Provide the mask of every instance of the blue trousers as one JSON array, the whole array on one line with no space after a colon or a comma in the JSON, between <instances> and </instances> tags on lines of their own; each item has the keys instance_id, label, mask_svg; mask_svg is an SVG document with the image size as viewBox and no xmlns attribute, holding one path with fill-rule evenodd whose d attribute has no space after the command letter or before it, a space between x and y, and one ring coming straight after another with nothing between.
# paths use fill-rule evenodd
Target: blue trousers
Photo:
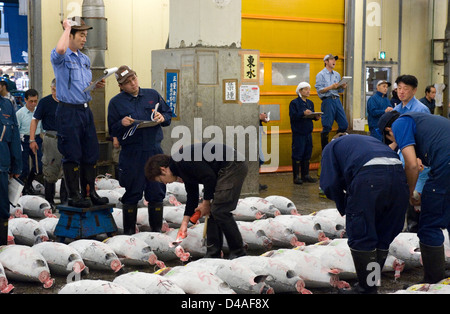
<instances>
[{"instance_id":1,"label":"blue trousers","mask_svg":"<svg viewBox=\"0 0 450 314\"><path fill-rule=\"evenodd\" d=\"M60 104L57 109L56 116L58 135L58 149L63 156L63 163L72 163L94 165L96 164L99 158L99 145L93 115L91 110L80 105L76 108L63 105Z\"/></svg>"},{"instance_id":2,"label":"blue trousers","mask_svg":"<svg viewBox=\"0 0 450 314\"><path fill-rule=\"evenodd\" d=\"M311 134L305 135L300 135L293 133L292 138L292 159L298 161L308 161L311 159L313 147L312 135Z\"/></svg>"},{"instance_id":3,"label":"blue trousers","mask_svg":"<svg viewBox=\"0 0 450 314\"><path fill-rule=\"evenodd\" d=\"M145 199L149 202L153 202L158 203L163 202L166 192L166 185L161 183L148 181L145 176L144 171L145 165L149 158L157 154L164 154L159 144L157 144L152 146L150 151L143 151L141 144L138 148L134 145L124 145L122 148L119 159L119 183L126 191L122 198L121 203L129 205L135 205L141 200L144 192Z\"/></svg>"},{"instance_id":4,"label":"blue trousers","mask_svg":"<svg viewBox=\"0 0 450 314\"><path fill-rule=\"evenodd\" d=\"M10 213L10 206L9 201L8 192L9 174L6 172L0 172L0 218L3 219L8 219L10 216L9 211Z\"/></svg>"},{"instance_id":5,"label":"blue trousers","mask_svg":"<svg viewBox=\"0 0 450 314\"><path fill-rule=\"evenodd\" d=\"M351 249L363 251L371 251L375 249L387 250L394 239L403 229L406 210L409 200L409 192L405 173L402 166L375 166L363 167L355 177L347 191L348 192L346 211L346 229L348 237L348 244Z\"/></svg>"},{"instance_id":6,"label":"blue trousers","mask_svg":"<svg viewBox=\"0 0 450 314\"><path fill-rule=\"evenodd\" d=\"M341 132L345 132L348 128L348 123L343 106L339 98L335 99L331 98L327 98L322 101L321 109L324 114L322 116L322 123L323 129L322 133L326 134L331 132L334 121L338 122L338 127Z\"/></svg>"},{"instance_id":7,"label":"blue trousers","mask_svg":"<svg viewBox=\"0 0 450 314\"><path fill-rule=\"evenodd\" d=\"M450 163L444 170L445 173L441 173L440 179L436 179L431 172L429 178L426 182L423 189L421 210L419 221L419 225L418 236L421 243L430 246L441 246L444 242L444 237L441 229L446 229L450 233L450 187L449 183L450 173Z\"/></svg>"}]
</instances>

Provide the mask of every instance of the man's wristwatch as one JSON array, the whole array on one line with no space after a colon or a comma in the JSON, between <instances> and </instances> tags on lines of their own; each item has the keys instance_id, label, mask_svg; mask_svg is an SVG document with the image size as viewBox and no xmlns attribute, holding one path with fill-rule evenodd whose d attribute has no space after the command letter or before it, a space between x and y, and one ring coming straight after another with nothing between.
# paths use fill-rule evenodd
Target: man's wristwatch
<instances>
[{"instance_id":1,"label":"man's wristwatch","mask_svg":"<svg viewBox=\"0 0 450 314\"><path fill-rule=\"evenodd\" d=\"M29 140L29 142L30 144L36 142L36 140Z\"/></svg>"}]
</instances>

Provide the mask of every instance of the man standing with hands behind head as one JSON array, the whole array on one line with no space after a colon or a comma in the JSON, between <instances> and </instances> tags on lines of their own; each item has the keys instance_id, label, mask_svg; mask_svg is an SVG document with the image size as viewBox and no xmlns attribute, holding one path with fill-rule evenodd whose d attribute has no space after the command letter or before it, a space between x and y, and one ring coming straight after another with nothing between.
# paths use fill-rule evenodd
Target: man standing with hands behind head
<instances>
[{"instance_id":1,"label":"man standing with hands behind head","mask_svg":"<svg viewBox=\"0 0 450 314\"><path fill-rule=\"evenodd\" d=\"M116 78L122 92L111 99L108 110L108 125L111 136L118 138L121 148L119 160L119 183L126 191L122 198L124 233L129 235L134 234L137 216L137 204L142 199L143 191L148 202L149 223L153 232L161 232L163 213L163 200L167 190L163 183L146 181L144 172L145 164L150 157L163 153L160 145L163 138L162 128L171 125L172 111L158 92L152 89L141 89L136 72L127 66L121 66L116 74ZM155 125L144 128L136 128L139 121L154 121Z\"/></svg>"},{"instance_id":2,"label":"man standing with hands behind head","mask_svg":"<svg viewBox=\"0 0 450 314\"><path fill-rule=\"evenodd\" d=\"M316 77L316 84L315 86L319 96L322 101L322 105L321 109L323 113L322 120L323 129L321 135L322 151L329 142L328 136L331 131L335 120L338 124L338 133L345 133L348 128L348 123L342 103L341 104L339 93L341 93L347 88L347 84L339 85L341 78L340 74L334 70L338 57L331 54L324 57L325 67Z\"/></svg>"},{"instance_id":3,"label":"man standing with hands behind head","mask_svg":"<svg viewBox=\"0 0 450 314\"><path fill-rule=\"evenodd\" d=\"M81 52L86 43L88 32L92 27L87 26L81 18L75 17L70 20L66 19L63 23L64 32L51 55L51 60L56 78L57 88L57 98L60 102L56 114L58 137L58 148L63 156L63 169L68 195L68 206L86 208L91 206L91 201L95 205L104 205L108 203L108 199L99 197L95 190L96 166L99 156L99 145L93 115L88 103L92 100L90 93L84 91L92 82L91 62L87 56ZM84 198L79 189L80 182L87 182L82 184L82 193L89 186L90 201ZM95 86L100 89L105 87L104 80Z\"/></svg>"}]
</instances>

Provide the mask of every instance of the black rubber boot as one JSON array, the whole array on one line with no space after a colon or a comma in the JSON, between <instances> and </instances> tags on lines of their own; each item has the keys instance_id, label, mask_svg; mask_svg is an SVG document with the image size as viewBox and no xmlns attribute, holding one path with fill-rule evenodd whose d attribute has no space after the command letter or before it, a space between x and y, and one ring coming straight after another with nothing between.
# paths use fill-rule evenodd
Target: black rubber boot
<instances>
[{"instance_id":1,"label":"black rubber boot","mask_svg":"<svg viewBox=\"0 0 450 314\"><path fill-rule=\"evenodd\" d=\"M424 272L424 277L423 282L425 283L434 284L440 281L446 277L445 270L445 256L444 245L439 246L435 247L426 245L420 242L420 247L423 266Z\"/></svg>"},{"instance_id":2,"label":"black rubber boot","mask_svg":"<svg viewBox=\"0 0 450 314\"><path fill-rule=\"evenodd\" d=\"M81 167L81 176L82 176L81 180L82 193L85 193L86 196L89 197L93 204L94 205L105 205L109 203L108 198L104 197L100 197L97 193L95 188L96 170L95 165L91 165L83 164Z\"/></svg>"},{"instance_id":3,"label":"black rubber boot","mask_svg":"<svg viewBox=\"0 0 450 314\"><path fill-rule=\"evenodd\" d=\"M316 183L317 181L318 180L313 178L309 175L309 171L310 165L309 161L302 161L301 164L301 178L303 182L308 183Z\"/></svg>"},{"instance_id":4,"label":"black rubber boot","mask_svg":"<svg viewBox=\"0 0 450 314\"><path fill-rule=\"evenodd\" d=\"M79 166L75 163L63 163L63 168L66 186L68 197L68 206L79 208L88 208L92 205L90 201L83 198L80 192L80 173Z\"/></svg>"},{"instance_id":5,"label":"black rubber boot","mask_svg":"<svg viewBox=\"0 0 450 314\"><path fill-rule=\"evenodd\" d=\"M373 270L369 267L370 270L367 270L369 263L377 263L377 250L369 251L359 251L351 249L352 256L355 266L358 282L351 290L345 290L343 289L339 290L339 293L344 294L377 294L377 288L376 283L369 285L368 281L369 277L371 277ZM381 275L381 268L380 273Z\"/></svg>"},{"instance_id":6,"label":"black rubber boot","mask_svg":"<svg viewBox=\"0 0 450 314\"><path fill-rule=\"evenodd\" d=\"M55 209L55 203L54 199L55 193L55 183L50 183L45 180L44 181L45 195L45 199L49 202L52 207L53 212Z\"/></svg>"},{"instance_id":7,"label":"black rubber boot","mask_svg":"<svg viewBox=\"0 0 450 314\"><path fill-rule=\"evenodd\" d=\"M162 202L161 203L157 202L149 202L148 207L149 224L152 232L161 232L163 221L163 210L164 206Z\"/></svg>"},{"instance_id":8,"label":"black rubber boot","mask_svg":"<svg viewBox=\"0 0 450 314\"><path fill-rule=\"evenodd\" d=\"M66 186L64 176L61 180L60 190L59 195L60 193L60 203L63 204L67 204L68 200L68 196Z\"/></svg>"},{"instance_id":9,"label":"black rubber boot","mask_svg":"<svg viewBox=\"0 0 450 314\"><path fill-rule=\"evenodd\" d=\"M303 184L303 182L300 178L300 161L297 161L293 159L292 161L293 173L293 183L297 185L299 185Z\"/></svg>"},{"instance_id":10,"label":"black rubber boot","mask_svg":"<svg viewBox=\"0 0 450 314\"><path fill-rule=\"evenodd\" d=\"M8 243L8 227L9 219L0 219L0 246L7 245Z\"/></svg>"},{"instance_id":11,"label":"black rubber boot","mask_svg":"<svg viewBox=\"0 0 450 314\"><path fill-rule=\"evenodd\" d=\"M246 252L244 248L242 236L237 225L236 221L232 218L226 222L219 223L219 227L223 233L228 244L229 249L230 253L228 258L231 260L246 255Z\"/></svg>"},{"instance_id":12,"label":"black rubber boot","mask_svg":"<svg viewBox=\"0 0 450 314\"><path fill-rule=\"evenodd\" d=\"M123 216L123 229L124 235L132 235L136 233L137 210L137 204L135 205L131 205L123 204L122 210Z\"/></svg>"},{"instance_id":13,"label":"black rubber boot","mask_svg":"<svg viewBox=\"0 0 450 314\"><path fill-rule=\"evenodd\" d=\"M389 253L389 250L385 250L377 249L377 262L380 266L380 271L382 272L383 269L387 258Z\"/></svg>"},{"instance_id":14,"label":"black rubber boot","mask_svg":"<svg viewBox=\"0 0 450 314\"><path fill-rule=\"evenodd\" d=\"M329 141L328 136L329 138L329 133L321 133L321 139L322 151L324 150L327 145L328 145Z\"/></svg>"},{"instance_id":15,"label":"black rubber boot","mask_svg":"<svg viewBox=\"0 0 450 314\"><path fill-rule=\"evenodd\" d=\"M223 234L216 222L212 216L209 216L207 223L207 237L206 241L207 249L206 253L205 258L222 258Z\"/></svg>"}]
</instances>

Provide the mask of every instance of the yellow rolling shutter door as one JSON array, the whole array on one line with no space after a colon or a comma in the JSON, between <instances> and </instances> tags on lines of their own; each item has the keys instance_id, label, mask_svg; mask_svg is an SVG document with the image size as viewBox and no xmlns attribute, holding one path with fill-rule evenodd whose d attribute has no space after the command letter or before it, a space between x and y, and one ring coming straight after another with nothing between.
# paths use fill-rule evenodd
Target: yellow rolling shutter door
<instances>
[{"instance_id":1,"label":"yellow rolling shutter door","mask_svg":"<svg viewBox=\"0 0 450 314\"><path fill-rule=\"evenodd\" d=\"M299 81L308 80L312 87L311 96L316 111L321 111L321 102L314 87L316 74L324 68L323 58L328 52L340 56L336 69L343 76L344 60L345 0L242 0L242 49L256 49L260 51L261 61L264 67L264 77L262 81L260 105L273 105L280 110L279 120L271 121L268 126L279 126L280 154L280 170L290 170L291 162L291 143L292 139L289 115L289 104L296 96L295 91ZM314 147L313 151L312 164L320 162L321 149L320 144L321 121L314 124L313 143Z\"/></svg>"}]
</instances>

